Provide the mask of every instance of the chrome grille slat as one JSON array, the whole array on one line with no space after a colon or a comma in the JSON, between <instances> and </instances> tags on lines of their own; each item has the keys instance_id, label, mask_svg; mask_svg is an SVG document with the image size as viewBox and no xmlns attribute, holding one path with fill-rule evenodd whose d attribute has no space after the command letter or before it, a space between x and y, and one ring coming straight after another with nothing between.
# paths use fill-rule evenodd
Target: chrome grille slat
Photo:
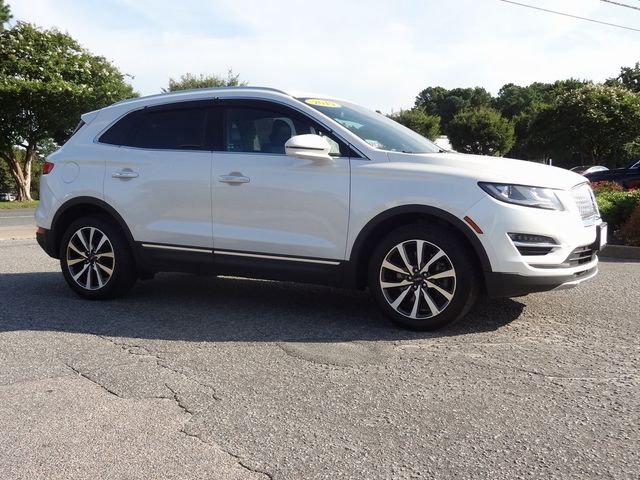
<instances>
[{"instance_id":1,"label":"chrome grille slat","mask_svg":"<svg viewBox=\"0 0 640 480\"><path fill-rule=\"evenodd\" d=\"M582 219L585 223L599 218L600 216L596 202L595 197L591 188L588 184L582 184L571 189L571 194L578 209Z\"/></svg>"},{"instance_id":2,"label":"chrome grille slat","mask_svg":"<svg viewBox=\"0 0 640 480\"><path fill-rule=\"evenodd\" d=\"M569 266L575 266L580 265L591 262L593 259L595 252L591 246L582 246L584 247L579 247L573 250L563 264Z\"/></svg>"}]
</instances>

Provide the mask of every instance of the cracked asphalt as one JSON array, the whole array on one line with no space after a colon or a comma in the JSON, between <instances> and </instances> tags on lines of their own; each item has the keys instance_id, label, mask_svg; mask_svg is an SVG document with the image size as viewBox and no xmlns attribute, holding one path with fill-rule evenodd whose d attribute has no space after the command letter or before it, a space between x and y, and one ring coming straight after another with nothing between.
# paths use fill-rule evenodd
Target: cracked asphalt
<instances>
[{"instance_id":1,"label":"cracked asphalt","mask_svg":"<svg viewBox=\"0 0 640 480\"><path fill-rule=\"evenodd\" d=\"M540 479L638 479L640 470L640 345L640 264L604 259L597 279L577 289L513 299L483 301L459 324L435 333L404 332L390 325L377 311L367 293L277 282L167 274L137 285L128 297L108 302L91 302L79 299L65 286L57 262L45 256L33 240L0 240L0 479L411 479L415 478Z\"/></svg>"}]
</instances>

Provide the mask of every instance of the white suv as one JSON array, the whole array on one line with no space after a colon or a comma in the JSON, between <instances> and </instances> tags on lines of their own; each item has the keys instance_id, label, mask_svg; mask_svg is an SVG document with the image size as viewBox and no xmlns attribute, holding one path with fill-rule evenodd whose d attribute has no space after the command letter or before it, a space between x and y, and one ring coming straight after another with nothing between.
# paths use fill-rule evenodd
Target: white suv
<instances>
[{"instance_id":1,"label":"white suv","mask_svg":"<svg viewBox=\"0 0 640 480\"><path fill-rule=\"evenodd\" d=\"M36 212L38 242L51 257L59 258L66 281L77 294L93 300L123 295L138 278L151 278L156 271L178 271L309 282L369 289L379 305L393 321L413 329L434 329L464 316L480 292L493 296L515 296L573 286L597 275L597 252L606 240L606 224L602 223L591 189L584 177L565 170L522 161L445 152L421 136L383 116L346 101L306 95L291 95L275 89L246 87L187 91L130 100L84 115L72 138L46 161L41 183L40 204Z\"/></svg>"}]
</instances>

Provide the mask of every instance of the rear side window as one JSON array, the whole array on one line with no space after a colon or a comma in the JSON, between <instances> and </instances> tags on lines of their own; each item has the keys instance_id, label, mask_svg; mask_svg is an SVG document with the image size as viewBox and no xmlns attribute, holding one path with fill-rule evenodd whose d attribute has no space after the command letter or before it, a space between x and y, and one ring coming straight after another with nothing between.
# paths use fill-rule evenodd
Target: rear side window
<instances>
[{"instance_id":1,"label":"rear side window","mask_svg":"<svg viewBox=\"0 0 640 480\"><path fill-rule=\"evenodd\" d=\"M172 106L166 109L162 108L147 109L130 113L115 124L100 137L100 142L114 145L153 149L184 150L205 149L205 128L207 113L207 109L202 107L182 108Z\"/></svg>"},{"instance_id":2,"label":"rear side window","mask_svg":"<svg viewBox=\"0 0 640 480\"><path fill-rule=\"evenodd\" d=\"M206 110L202 108L196 109L181 109L161 111L152 111L144 114L131 142L131 146L143 148L158 149L201 149L204 145L204 131Z\"/></svg>"}]
</instances>

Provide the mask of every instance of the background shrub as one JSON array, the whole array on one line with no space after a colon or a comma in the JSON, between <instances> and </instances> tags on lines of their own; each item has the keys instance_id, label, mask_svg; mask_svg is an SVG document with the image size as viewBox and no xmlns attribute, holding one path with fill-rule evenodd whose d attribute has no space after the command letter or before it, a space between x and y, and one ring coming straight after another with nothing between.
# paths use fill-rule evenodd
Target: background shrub
<instances>
[{"instance_id":1,"label":"background shrub","mask_svg":"<svg viewBox=\"0 0 640 480\"><path fill-rule=\"evenodd\" d=\"M627 221L636 207L640 205L640 191L629 192L623 191L605 191L598 192L596 196L597 203L604 221L611 225L612 229L617 229Z\"/></svg>"},{"instance_id":2,"label":"background shrub","mask_svg":"<svg viewBox=\"0 0 640 480\"><path fill-rule=\"evenodd\" d=\"M621 228L621 235L626 245L636 246L640 246L640 205L638 205L633 211L629 218Z\"/></svg>"},{"instance_id":3,"label":"background shrub","mask_svg":"<svg viewBox=\"0 0 640 480\"><path fill-rule=\"evenodd\" d=\"M624 191L623 187L619 184L615 182L609 181L602 181L598 182L592 182L591 186L595 194L597 195L601 193L610 192Z\"/></svg>"}]
</instances>

